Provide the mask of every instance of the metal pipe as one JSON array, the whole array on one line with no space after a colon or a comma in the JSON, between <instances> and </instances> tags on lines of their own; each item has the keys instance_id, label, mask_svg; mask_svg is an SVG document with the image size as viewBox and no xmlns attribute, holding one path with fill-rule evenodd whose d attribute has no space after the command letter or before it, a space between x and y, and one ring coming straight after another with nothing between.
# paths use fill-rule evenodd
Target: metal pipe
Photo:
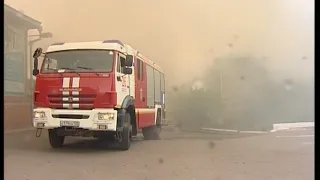
<instances>
[{"instance_id":1,"label":"metal pipe","mask_svg":"<svg viewBox=\"0 0 320 180\"><path fill-rule=\"evenodd\" d=\"M221 72L219 73L220 77L220 95L222 101L223 87L223 77Z\"/></svg>"}]
</instances>

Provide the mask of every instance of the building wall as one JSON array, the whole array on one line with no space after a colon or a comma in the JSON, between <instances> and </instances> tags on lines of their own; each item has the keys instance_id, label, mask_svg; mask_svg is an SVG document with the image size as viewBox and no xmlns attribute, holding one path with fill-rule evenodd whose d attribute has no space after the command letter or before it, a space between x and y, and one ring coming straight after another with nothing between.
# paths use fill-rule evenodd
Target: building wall
<instances>
[{"instance_id":1,"label":"building wall","mask_svg":"<svg viewBox=\"0 0 320 180\"><path fill-rule=\"evenodd\" d=\"M26 72L25 63L25 53L26 55L25 49L26 43L25 38L25 30L14 27L6 22L4 31L5 35L4 46L5 47L4 52L4 91L6 95L25 95L25 76Z\"/></svg>"},{"instance_id":2,"label":"building wall","mask_svg":"<svg viewBox=\"0 0 320 180\"><path fill-rule=\"evenodd\" d=\"M31 97L26 92L28 82L26 82L26 69L27 45L26 28L21 27L17 27L9 22L5 22L4 37L5 38L4 43L4 96L5 94L4 103L4 130L6 131L15 129L26 128L31 127Z\"/></svg>"},{"instance_id":3,"label":"building wall","mask_svg":"<svg viewBox=\"0 0 320 180\"><path fill-rule=\"evenodd\" d=\"M26 96L5 96L4 99L4 128L5 132L8 131L16 129L21 129L28 128L32 126L31 121L31 98Z\"/></svg>"}]
</instances>

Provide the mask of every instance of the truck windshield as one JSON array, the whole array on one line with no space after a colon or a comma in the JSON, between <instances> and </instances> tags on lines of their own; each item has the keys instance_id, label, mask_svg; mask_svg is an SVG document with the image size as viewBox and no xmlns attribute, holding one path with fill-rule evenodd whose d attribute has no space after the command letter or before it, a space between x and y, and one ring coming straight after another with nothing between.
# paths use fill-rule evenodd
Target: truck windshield
<instances>
[{"instance_id":1,"label":"truck windshield","mask_svg":"<svg viewBox=\"0 0 320 180\"><path fill-rule=\"evenodd\" d=\"M113 51L105 50L68 50L64 51L52 52L46 54L41 71L43 73L67 72L111 72L113 68L113 59L114 55Z\"/></svg>"}]
</instances>

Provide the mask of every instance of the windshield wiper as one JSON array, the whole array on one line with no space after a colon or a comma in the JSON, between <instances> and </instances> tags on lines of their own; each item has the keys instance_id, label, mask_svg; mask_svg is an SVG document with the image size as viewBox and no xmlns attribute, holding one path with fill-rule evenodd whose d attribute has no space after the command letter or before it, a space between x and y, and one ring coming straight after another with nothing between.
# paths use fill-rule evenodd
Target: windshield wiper
<instances>
[{"instance_id":1,"label":"windshield wiper","mask_svg":"<svg viewBox=\"0 0 320 180\"><path fill-rule=\"evenodd\" d=\"M62 67L61 69L68 70L79 75L80 77L80 74L79 73L74 70L76 69L71 68L69 68L65 67L67 68Z\"/></svg>"},{"instance_id":2,"label":"windshield wiper","mask_svg":"<svg viewBox=\"0 0 320 180\"><path fill-rule=\"evenodd\" d=\"M62 75L61 72L60 72L56 69L55 69L48 67L44 70L50 70L56 72L57 72L61 75Z\"/></svg>"},{"instance_id":3,"label":"windshield wiper","mask_svg":"<svg viewBox=\"0 0 320 180\"><path fill-rule=\"evenodd\" d=\"M57 69L53 69L53 68L48 67L44 69L46 70L57 71Z\"/></svg>"},{"instance_id":4,"label":"windshield wiper","mask_svg":"<svg viewBox=\"0 0 320 180\"><path fill-rule=\"evenodd\" d=\"M87 67L77 66L77 68L89 70L92 70L92 68Z\"/></svg>"},{"instance_id":5,"label":"windshield wiper","mask_svg":"<svg viewBox=\"0 0 320 180\"><path fill-rule=\"evenodd\" d=\"M61 69L70 70L74 71L76 69L68 68L63 68L65 67L61 68Z\"/></svg>"},{"instance_id":6,"label":"windshield wiper","mask_svg":"<svg viewBox=\"0 0 320 180\"><path fill-rule=\"evenodd\" d=\"M78 66L76 67L80 69L91 70L89 71L93 72L92 70L94 69L87 67ZM98 72L94 72L98 77L99 75L99 73Z\"/></svg>"}]
</instances>

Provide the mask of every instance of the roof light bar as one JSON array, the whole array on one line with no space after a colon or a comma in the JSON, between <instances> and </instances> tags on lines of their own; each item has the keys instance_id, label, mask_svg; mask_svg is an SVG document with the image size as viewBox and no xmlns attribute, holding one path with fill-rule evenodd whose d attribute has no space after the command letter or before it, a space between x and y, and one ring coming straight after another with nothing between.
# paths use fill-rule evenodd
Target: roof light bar
<instances>
[{"instance_id":1,"label":"roof light bar","mask_svg":"<svg viewBox=\"0 0 320 180\"><path fill-rule=\"evenodd\" d=\"M124 45L120 40L106 40L102 42L105 43L117 43L121 45L121 46L125 46Z\"/></svg>"},{"instance_id":2,"label":"roof light bar","mask_svg":"<svg viewBox=\"0 0 320 180\"><path fill-rule=\"evenodd\" d=\"M55 43L51 44L51 46L58 45L62 45L66 43L63 42L59 42L61 43Z\"/></svg>"}]
</instances>

